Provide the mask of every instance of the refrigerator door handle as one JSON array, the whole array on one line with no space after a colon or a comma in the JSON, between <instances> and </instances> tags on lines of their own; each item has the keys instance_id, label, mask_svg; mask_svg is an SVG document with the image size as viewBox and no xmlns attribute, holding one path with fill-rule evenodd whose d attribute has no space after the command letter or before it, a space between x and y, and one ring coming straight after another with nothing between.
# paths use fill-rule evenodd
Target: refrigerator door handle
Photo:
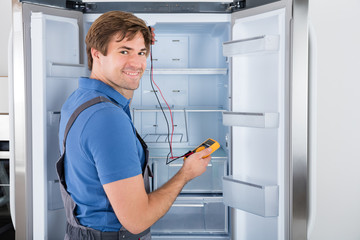
<instances>
[{"instance_id":1,"label":"refrigerator door handle","mask_svg":"<svg viewBox=\"0 0 360 240\"><path fill-rule=\"evenodd\" d=\"M317 137L317 77L317 43L315 30L311 22L309 20L309 86L309 158L308 162L309 176L309 198L308 221L308 226L307 233L309 237L314 227L316 216L316 202L317 198L316 191L316 175Z\"/></svg>"},{"instance_id":2,"label":"refrigerator door handle","mask_svg":"<svg viewBox=\"0 0 360 240\"><path fill-rule=\"evenodd\" d=\"M14 116L14 111L13 106L14 108L13 87L13 68L12 70L13 62L13 51L12 53L13 45L13 28L11 27L9 36L8 41L8 74L9 108L9 143L10 147L9 156L9 170L10 198L10 214L14 229L16 229L15 212L15 178L14 180L15 175L14 142L14 124L13 120Z\"/></svg>"}]
</instances>

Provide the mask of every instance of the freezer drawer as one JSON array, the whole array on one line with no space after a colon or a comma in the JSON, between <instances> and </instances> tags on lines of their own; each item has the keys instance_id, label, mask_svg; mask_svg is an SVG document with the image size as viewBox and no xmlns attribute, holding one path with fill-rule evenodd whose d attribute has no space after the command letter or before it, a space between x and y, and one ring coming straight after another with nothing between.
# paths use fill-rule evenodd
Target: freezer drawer
<instances>
[{"instance_id":1,"label":"freezer drawer","mask_svg":"<svg viewBox=\"0 0 360 240\"><path fill-rule=\"evenodd\" d=\"M182 193L222 193L222 177L226 175L227 169L227 163L226 158L221 158L215 159L213 158L208 165L206 172L191 181L183 188ZM166 165L165 161L160 160L158 161L155 160L153 163L153 171L154 175L153 184L154 190L160 187L176 174L179 171L183 164L183 160L179 159L167 165Z\"/></svg>"},{"instance_id":2,"label":"freezer drawer","mask_svg":"<svg viewBox=\"0 0 360 240\"><path fill-rule=\"evenodd\" d=\"M228 232L228 213L227 208L223 203L223 197L183 197L179 196L166 215L163 217L151 227L151 232L155 234L179 234L183 233L190 234L219 233L220 234Z\"/></svg>"}]
</instances>

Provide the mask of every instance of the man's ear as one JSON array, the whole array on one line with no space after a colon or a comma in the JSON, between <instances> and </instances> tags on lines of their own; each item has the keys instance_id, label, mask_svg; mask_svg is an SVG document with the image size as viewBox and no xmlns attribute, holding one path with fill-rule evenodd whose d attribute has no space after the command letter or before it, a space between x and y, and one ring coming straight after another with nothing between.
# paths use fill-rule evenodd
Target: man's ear
<instances>
[{"instance_id":1,"label":"man's ear","mask_svg":"<svg viewBox=\"0 0 360 240\"><path fill-rule=\"evenodd\" d=\"M91 54L93 59L98 59L99 58L99 54L101 54L97 49L93 48L91 48Z\"/></svg>"}]
</instances>

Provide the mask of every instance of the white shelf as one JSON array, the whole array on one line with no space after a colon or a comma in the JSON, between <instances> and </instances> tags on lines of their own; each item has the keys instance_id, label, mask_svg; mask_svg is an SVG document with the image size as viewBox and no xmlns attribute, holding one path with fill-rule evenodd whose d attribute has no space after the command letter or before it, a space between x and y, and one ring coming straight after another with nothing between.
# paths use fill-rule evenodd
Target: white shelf
<instances>
[{"instance_id":1,"label":"white shelf","mask_svg":"<svg viewBox=\"0 0 360 240\"><path fill-rule=\"evenodd\" d=\"M279 50L279 42L280 36L278 35L261 35L263 36L258 36L251 38L241 39L223 43L223 55L227 57L230 57L238 55L255 53L276 52Z\"/></svg>"},{"instance_id":2,"label":"white shelf","mask_svg":"<svg viewBox=\"0 0 360 240\"><path fill-rule=\"evenodd\" d=\"M154 68L153 70L153 74L173 75L175 74L194 75L226 75L227 73L227 68L174 68L168 69ZM146 69L146 72L149 72L150 70L151 69Z\"/></svg>"},{"instance_id":3,"label":"white shelf","mask_svg":"<svg viewBox=\"0 0 360 240\"><path fill-rule=\"evenodd\" d=\"M279 113L260 113L240 112L223 112L223 124L226 126L236 126L245 127L266 128L278 128L279 124Z\"/></svg>"}]
</instances>

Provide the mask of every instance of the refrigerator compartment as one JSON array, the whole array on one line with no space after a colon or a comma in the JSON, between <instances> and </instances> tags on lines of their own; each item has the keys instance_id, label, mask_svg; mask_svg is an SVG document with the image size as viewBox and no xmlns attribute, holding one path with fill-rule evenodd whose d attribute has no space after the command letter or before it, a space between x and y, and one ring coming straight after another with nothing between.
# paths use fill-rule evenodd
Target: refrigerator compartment
<instances>
[{"instance_id":1,"label":"refrigerator compartment","mask_svg":"<svg viewBox=\"0 0 360 240\"><path fill-rule=\"evenodd\" d=\"M189 63L188 54L188 48L189 40L187 36L165 36L157 33L156 40L156 44L152 46L152 55L153 63L154 67L171 68L184 68L188 67ZM148 62L151 60L148 58ZM149 62L147 66L150 66Z\"/></svg>"},{"instance_id":2,"label":"refrigerator compartment","mask_svg":"<svg viewBox=\"0 0 360 240\"><path fill-rule=\"evenodd\" d=\"M267 184L254 181L244 181L239 178L231 176L224 176L223 179L223 196L225 205L251 213L264 217L277 217L279 213L279 189L278 185Z\"/></svg>"},{"instance_id":3,"label":"refrigerator compartment","mask_svg":"<svg viewBox=\"0 0 360 240\"><path fill-rule=\"evenodd\" d=\"M217 106L217 108L226 108L230 105L227 100L229 88L228 87L228 75L189 75L188 86L189 91L188 106L201 106L206 107L213 106Z\"/></svg>"},{"instance_id":4,"label":"refrigerator compartment","mask_svg":"<svg viewBox=\"0 0 360 240\"><path fill-rule=\"evenodd\" d=\"M136 108L133 108L133 121L136 128L138 132L142 137L146 143L168 143L169 141L168 137L171 132L171 119L169 114L169 110L164 109L164 111L167 116L167 120L169 125L169 129L170 133L168 132L167 123L160 108L158 109L148 109L144 108L140 109ZM188 143L188 128L187 124L186 113L184 109L175 111L177 110L172 111L172 117L174 125L174 131L172 139L174 143Z\"/></svg>"},{"instance_id":5,"label":"refrigerator compartment","mask_svg":"<svg viewBox=\"0 0 360 240\"><path fill-rule=\"evenodd\" d=\"M236 126L245 127L266 128L278 128L279 126L279 113L260 113L240 112L223 112L223 124L226 126Z\"/></svg>"},{"instance_id":6,"label":"refrigerator compartment","mask_svg":"<svg viewBox=\"0 0 360 240\"><path fill-rule=\"evenodd\" d=\"M49 62L48 65L48 76L50 77L54 77L73 78L78 78L86 75L85 68L86 67L82 64L73 64L61 63Z\"/></svg>"},{"instance_id":7,"label":"refrigerator compartment","mask_svg":"<svg viewBox=\"0 0 360 240\"><path fill-rule=\"evenodd\" d=\"M197 146L208 138L214 139L224 144L227 127L222 125L222 118L221 114L224 110L216 106L192 106L185 108L173 108L172 111L174 126L174 134L173 139L174 147L190 147ZM138 132L151 147L168 147L168 131L167 124L162 112L159 108L154 109L153 107L133 107L132 112L134 125ZM171 134L171 120L168 109L164 108L165 113L169 124L169 129Z\"/></svg>"},{"instance_id":8,"label":"refrigerator compartment","mask_svg":"<svg viewBox=\"0 0 360 240\"><path fill-rule=\"evenodd\" d=\"M217 108L225 107L229 105L226 99L229 90L228 87L228 78L227 74L210 74L210 72L224 73L226 71L217 69L213 70L198 70L190 71L180 70L181 74L161 74L154 76L153 80L160 89L169 106L175 106L179 109L182 105L185 109L194 106L202 106L206 107L213 106L217 106ZM139 106L154 107L159 105L159 104L155 95L154 90L157 94L160 102L166 109L166 105L154 83L152 83L149 76L143 76L139 88L134 93L134 99L133 106ZM172 69L168 71L175 71Z\"/></svg>"},{"instance_id":9,"label":"refrigerator compartment","mask_svg":"<svg viewBox=\"0 0 360 240\"><path fill-rule=\"evenodd\" d=\"M189 197L185 197L179 196L167 213L151 227L151 232L155 234L180 234L184 233L189 234L203 234L205 233L212 234L216 233L223 234L228 232L228 213L227 208L223 203L222 197L197 197L193 196Z\"/></svg>"},{"instance_id":10,"label":"refrigerator compartment","mask_svg":"<svg viewBox=\"0 0 360 240\"><path fill-rule=\"evenodd\" d=\"M200 176L192 180L186 184L182 190L182 193L222 193L222 177L227 175L227 158L213 158L208 165L206 171ZM168 165L163 161L158 160L153 162L153 174L154 172L153 182L154 190L161 187L164 184L170 179L179 171L183 164L183 158L176 160L169 164Z\"/></svg>"},{"instance_id":11,"label":"refrigerator compartment","mask_svg":"<svg viewBox=\"0 0 360 240\"><path fill-rule=\"evenodd\" d=\"M195 111L193 112L189 111L187 115L188 121L189 145L190 146L197 146L205 140L211 138L217 140L222 146L226 146L225 140L228 129L229 128L222 125L222 110L218 111Z\"/></svg>"},{"instance_id":12,"label":"refrigerator compartment","mask_svg":"<svg viewBox=\"0 0 360 240\"><path fill-rule=\"evenodd\" d=\"M279 44L280 36L278 35L264 35L260 36L257 36L249 38L241 39L227 42L223 43L223 55L227 57L230 57L238 55L256 53L277 52L279 49Z\"/></svg>"},{"instance_id":13,"label":"refrigerator compartment","mask_svg":"<svg viewBox=\"0 0 360 240\"><path fill-rule=\"evenodd\" d=\"M158 75L153 78L156 84L160 89L162 94L171 108L172 106L187 106L189 97L188 90L188 76L184 75ZM138 99L133 98L135 100L134 104L144 106L151 106L154 108L160 106L154 93L154 89L164 109L168 108L167 107L158 90L154 83L152 83L149 76L143 76L139 89L135 91ZM154 88L153 90L152 85Z\"/></svg>"},{"instance_id":14,"label":"refrigerator compartment","mask_svg":"<svg viewBox=\"0 0 360 240\"><path fill-rule=\"evenodd\" d=\"M224 60L219 61L219 58L209 56L221 56L221 43L228 39L230 27L229 22L217 22L213 20L211 21L199 22L194 18L194 23L189 20L180 19L180 23L164 22L164 19L152 19L148 16L149 20L157 22L153 26L156 30L156 44L152 46L153 60L154 68L219 68L217 67L223 68L227 66ZM177 16L171 15L171 19Z\"/></svg>"}]
</instances>

